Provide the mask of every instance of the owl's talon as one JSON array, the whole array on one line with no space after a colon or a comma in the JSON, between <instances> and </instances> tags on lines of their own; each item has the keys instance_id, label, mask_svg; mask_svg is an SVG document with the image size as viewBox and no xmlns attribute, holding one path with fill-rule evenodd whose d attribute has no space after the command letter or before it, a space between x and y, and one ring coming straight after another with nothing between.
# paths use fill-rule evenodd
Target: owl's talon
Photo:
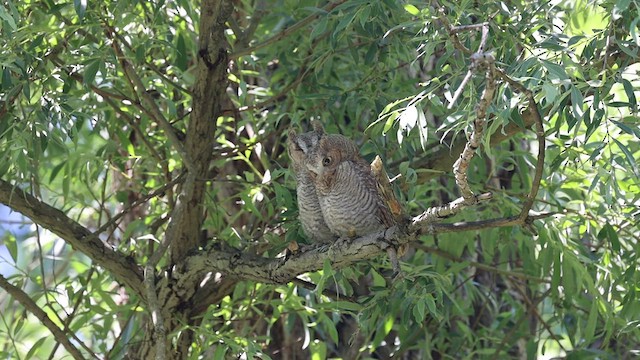
<instances>
[{"instance_id":1,"label":"owl's talon","mask_svg":"<svg viewBox=\"0 0 640 360\"><path fill-rule=\"evenodd\" d=\"M339 237L339 238L335 240L335 241L332 245L332 247L341 247L347 245L351 240L351 238L349 237Z\"/></svg>"}]
</instances>

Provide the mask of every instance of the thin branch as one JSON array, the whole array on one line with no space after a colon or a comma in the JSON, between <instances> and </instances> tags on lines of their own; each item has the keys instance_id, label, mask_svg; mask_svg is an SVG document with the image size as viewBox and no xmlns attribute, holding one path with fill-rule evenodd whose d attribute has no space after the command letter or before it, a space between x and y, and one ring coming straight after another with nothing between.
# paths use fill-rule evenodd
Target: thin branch
<instances>
[{"instance_id":1,"label":"thin branch","mask_svg":"<svg viewBox=\"0 0 640 360\"><path fill-rule=\"evenodd\" d=\"M560 338L557 336L548 323L540 314L538 310L536 304L535 306L522 288L520 284L514 284L515 289L520 295L524 301L529 310L527 311L531 314L532 313L535 317L543 326L550 336L566 354L567 350L563 345Z\"/></svg>"},{"instance_id":2,"label":"thin branch","mask_svg":"<svg viewBox=\"0 0 640 360\"><path fill-rule=\"evenodd\" d=\"M276 34L270 38L252 47L239 49L233 52L230 56L231 59L250 54L260 49L264 48L282 40L300 30L322 15L329 12L348 0L339 0L339 1L328 3L322 10L322 12L317 12L308 16L302 20Z\"/></svg>"},{"instance_id":3,"label":"thin branch","mask_svg":"<svg viewBox=\"0 0 640 360\"><path fill-rule=\"evenodd\" d=\"M437 248L425 246L425 245L418 243L415 247L427 253L431 253L443 258L460 263L467 263L471 266L485 271L516 278L528 280L541 283L550 283L550 280L544 279L526 274L517 272L510 270L505 270L481 263L460 258Z\"/></svg>"},{"instance_id":4,"label":"thin branch","mask_svg":"<svg viewBox=\"0 0 640 360\"><path fill-rule=\"evenodd\" d=\"M431 220L420 222L414 217L406 232L400 231L397 226L348 241L329 245L318 245L286 258L270 259L238 251L221 250L213 244L204 250L188 257L182 265L174 269L172 274L178 285L174 290L180 293L182 288L186 291L202 281L206 273L217 272L224 276L223 279L250 280L273 284L282 284L293 281L295 277L303 273L316 271L322 269L325 260L329 259L332 263L332 268L336 269L348 266L361 260L368 259L384 254L391 245L401 245L416 241L420 235L431 235L441 232L448 232L442 224L433 224ZM465 230L472 230L500 226L512 226L528 224L537 219L553 215L549 213L539 215L522 221L517 217L474 223L467 223Z\"/></svg>"},{"instance_id":5,"label":"thin branch","mask_svg":"<svg viewBox=\"0 0 640 360\"><path fill-rule=\"evenodd\" d=\"M142 295L143 288L142 281L142 271L132 258L105 245L98 237L86 228L68 217L60 210L45 203L10 183L0 180L0 203L4 204L13 210L22 214L38 224L49 230L61 238L75 249L80 251L92 259L97 264L113 274L117 281L125 284L137 294Z\"/></svg>"},{"instance_id":6,"label":"thin branch","mask_svg":"<svg viewBox=\"0 0 640 360\"><path fill-rule=\"evenodd\" d=\"M146 135L134 120L132 116L126 113L119 107L117 103L112 100L113 99L106 97L105 101L129 124L136 134L142 140L145 145L149 150L151 154L160 164L164 164L166 161L158 152L155 148L149 141Z\"/></svg>"},{"instance_id":7,"label":"thin branch","mask_svg":"<svg viewBox=\"0 0 640 360\"><path fill-rule=\"evenodd\" d=\"M78 297L74 303L73 308L71 312L62 322L64 329L66 330L68 329L85 297L84 296L86 292L83 291L79 293ZM95 271L95 267L91 267L87 273L85 281L88 284ZM54 346L49 356L49 360L53 359L56 352L60 344L58 341ZM86 347L86 350L90 351L90 348ZM94 357L98 358L97 357L94 353Z\"/></svg>"},{"instance_id":8,"label":"thin branch","mask_svg":"<svg viewBox=\"0 0 640 360\"><path fill-rule=\"evenodd\" d=\"M560 214L560 212L549 212L540 214L530 215L522 221L519 216L515 216L506 218L490 219L471 222L461 222L450 224L436 223L432 224L426 223L420 223L418 219L414 218L415 225L425 227L426 225L427 232L434 233L442 233L459 232L474 231L497 227L505 227L525 225L531 225L534 221Z\"/></svg>"},{"instance_id":9,"label":"thin branch","mask_svg":"<svg viewBox=\"0 0 640 360\"><path fill-rule=\"evenodd\" d=\"M192 160L186 150L183 143L178 137L173 127L160 110L133 67L118 45L118 37L115 29L105 23L105 33L112 39L112 47L124 71L126 78L128 79L133 91L142 101L141 105L144 112L154 120L163 130L173 146L177 151L188 169L193 169L194 167Z\"/></svg>"},{"instance_id":10,"label":"thin branch","mask_svg":"<svg viewBox=\"0 0 640 360\"><path fill-rule=\"evenodd\" d=\"M499 346L496 350L494 354L494 358L500 358L499 355L506 344L510 341L512 336L517 333L520 328L520 326L528 314L523 314L521 318L513 325L511 329L506 335L501 342ZM533 307L537 307L542 300L546 299L551 292L551 289L548 289L531 304Z\"/></svg>"},{"instance_id":11,"label":"thin branch","mask_svg":"<svg viewBox=\"0 0 640 360\"><path fill-rule=\"evenodd\" d=\"M443 23L445 27L448 31L450 35L450 37L453 42L454 47L458 49L466 55L470 55L474 53L467 48L461 43L457 33L461 31L457 31L455 27L451 24L445 14L446 13L444 7L439 9L440 14L439 18ZM458 27L459 30L465 27Z\"/></svg>"},{"instance_id":12,"label":"thin branch","mask_svg":"<svg viewBox=\"0 0 640 360\"><path fill-rule=\"evenodd\" d=\"M453 171L457 185L462 195L462 197L442 206L433 207L428 209L414 220L419 223L432 222L438 219L455 214L464 208L475 204L481 201L485 201L491 199L492 193L486 193L476 196L469 186L467 173L470 162L475 154L476 150L480 147L487 116L487 110L493 99L496 87L494 59L492 55L478 52L471 56L471 63L468 75L479 68L485 69L485 88L481 97L475 109L476 117L473 123L473 130L465 146L458 159L453 165ZM486 31L483 30L483 38L480 48L486 41ZM461 85L463 87L470 76L467 76Z\"/></svg>"},{"instance_id":13,"label":"thin branch","mask_svg":"<svg viewBox=\"0 0 640 360\"><path fill-rule=\"evenodd\" d=\"M450 34L457 34L461 32L468 31L474 31L481 30L485 31L485 30L488 26L490 24L486 22L478 24L462 25L451 27L449 29ZM482 51L481 48L480 51Z\"/></svg>"},{"instance_id":14,"label":"thin branch","mask_svg":"<svg viewBox=\"0 0 640 360\"><path fill-rule=\"evenodd\" d=\"M137 207L148 202L150 200L161 195L169 189L182 181L185 175L183 172L170 182L166 183L162 187L158 188L145 196L138 199L131 204L125 209L120 212L111 218L95 231L92 233L97 236L102 233L108 229L115 224L118 220Z\"/></svg>"},{"instance_id":15,"label":"thin branch","mask_svg":"<svg viewBox=\"0 0 640 360\"><path fill-rule=\"evenodd\" d=\"M336 301L346 301L354 303L357 303L357 299L353 297L338 293L326 288L322 292L323 295ZM317 285L311 282L296 277L291 281L295 284L309 290L314 291L317 289Z\"/></svg>"},{"instance_id":16,"label":"thin branch","mask_svg":"<svg viewBox=\"0 0 640 360\"><path fill-rule=\"evenodd\" d=\"M452 109L457 99L462 93L466 85L471 78L473 73L470 69L468 71L460 85L452 97L448 106L447 109Z\"/></svg>"},{"instance_id":17,"label":"thin branch","mask_svg":"<svg viewBox=\"0 0 640 360\"><path fill-rule=\"evenodd\" d=\"M321 40L328 36L329 32L326 32L313 41L309 49L309 54L304 59L300 66L295 79L283 88L276 94L267 99L255 104L242 106L237 109L224 109L223 114L227 115L236 114L240 112L257 109L261 109L271 105L283 99L287 98L293 89L295 89L304 79L310 71L308 65L312 58L313 51L317 46Z\"/></svg>"},{"instance_id":18,"label":"thin branch","mask_svg":"<svg viewBox=\"0 0 640 360\"><path fill-rule=\"evenodd\" d=\"M247 48L251 37L253 36L262 18L267 12L267 5L265 0L258 0L255 6L255 9L251 17L251 21L248 27L244 31L240 31L237 35L237 40L236 44L241 48Z\"/></svg>"},{"instance_id":19,"label":"thin branch","mask_svg":"<svg viewBox=\"0 0 640 360\"><path fill-rule=\"evenodd\" d=\"M45 311L40 308L26 293L19 288L8 282L4 276L0 275L0 287L2 288L37 318L39 319L44 326L48 328L53 335L57 342L61 343L70 354L76 359L81 360L86 358L70 341L64 331L61 330L48 316Z\"/></svg>"},{"instance_id":20,"label":"thin branch","mask_svg":"<svg viewBox=\"0 0 640 360\"><path fill-rule=\"evenodd\" d=\"M522 221L527 217L539 190L544 166L546 141L544 133L544 129L541 115L532 92L521 84L512 79L500 69L495 69L498 76L521 93L524 94L528 101L528 109L535 123L536 127L535 131L538 142L538 154L534 177L530 191L524 204L519 217Z\"/></svg>"},{"instance_id":21,"label":"thin branch","mask_svg":"<svg viewBox=\"0 0 640 360\"><path fill-rule=\"evenodd\" d=\"M161 79L175 88L184 93L191 95L191 91L183 87L178 83L168 78L166 74L158 68L155 64L145 61L144 60L144 65L150 69ZM123 36L118 32L116 35L119 41L130 51L135 52L133 48Z\"/></svg>"}]
</instances>

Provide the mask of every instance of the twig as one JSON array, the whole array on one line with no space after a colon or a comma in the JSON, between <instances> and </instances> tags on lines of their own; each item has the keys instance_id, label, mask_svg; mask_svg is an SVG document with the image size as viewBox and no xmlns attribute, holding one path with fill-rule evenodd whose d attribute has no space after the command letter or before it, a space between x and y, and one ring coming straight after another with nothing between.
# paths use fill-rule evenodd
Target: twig
<instances>
[{"instance_id":1,"label":"twig","mask_svg":"<svg viewBox=\"0 0 640 360\"><path fill-rule=\"evenodd\" d=\"M466 31L477 30L481 30L485 31L487 28L489 24L486 22L478 24L462 25L461 25L449 28L449 33L451 34L455 34Z\"/></svg>"},{"instance_id":2,"label":"twig","mask_svg":"<svg viewBox=\"0 0 640 360\"><path fill-rule=\"evenodd\" d=\"M83 290L78 296L74 304L71 312L62 322L64 329L67 331L78 309L82 303L84 299L85 292ZM49 360L53 359L58 347L61 344L57 341L50 353ZM87 273L86 282L88 284L95 270L95 267L91 267ZM86 347L86 350L90 351L90 348ZM94 355L95 358L99 358Z\"/></svg>"},{"instance_id":3,"label":"twig","mask_svg":"<svg viewBox=\"0 0 640 360\"><path fill-rule=\"evenodd\" d=\"M131 115L125 112L110 98L106 97L104 101L111 106L131 127L138 137L142 139L143 142L149 150L154 158L161 164L165 163L167 159L162 158L158 152L155 148L149 141L146 136L146 135L134 120Z\"/></svg>"},{"instance_id":4,"label":"twig","mask_svg":"<svg viewBox=\"0 0 640 360\"><path fill-rule=\"evenodd\" d=\"M239 49L233 52L230 56L230 58L235 58L253 53L258 50L284 39L294 33L303 28L324 13L328 13L329 12L341 4L348 0L340 0L338 1L329 3L321 10L324 12L319 12L308 16L302 20L276 34L270 38L252 47Z\"/></svg>"},{"instance_id":5,"label":"twig","mask_svg":"<svg viewBox=\"0 0 640 360\"><path fill-rule=\"evenodd\" d=\"M452 109L457 99L461 94L468 81L471 79L472 75L473 74L471 70L468 70L467 75L466 73L465 77L456 91L451 99L449 104L447 108Z\"/></svg>"},{"instance_id":6,"label":"twig","mask_svg":"<svg viewBox=\"0 0 640 360\"><path fill-rule=\"evenodd\" d=\"M328 289L323 289L322 294L336 301L346 301L350 302L357 303L357 299L356 298L335 292ZM296 277L291 281L295 284L309 290L316 290L317 285L311 282Z\"/></svg>"},{"instance_id":7,"label":"twig","mask_svg":"<svg viewBox=\"0 0 640 360\"><path fill-rule=\"evenodd\" d=\"M112 46L128 80L131 86L132 90L142 102L141 106L142 110L156 122L163 130L175 149L176 149L188 169L193 169L195 168L190 157L185 148L183 143L178 137L172 125L164 116L142 82L142 81L133 67L118 45L117 32L110 26L104 23L105 32L112 42Z\"/></svg>"},{"instance_id":8,"label":"twig","mask_svg":"<svg viewBox=\"0 0 640 360\"><path fill-rule=\"evenodd\" d=\"M447 252L437 248L426 246L422 244L417 244L415 247L427 253L431 253L449 260L461 263L468 263L469 265L479 269L498 274L532 281L542 283L550 283L550 280L543 279L530 275L516 272L508 270L504 270L491 266L481 263L469 260L464 259L453 255Z\"/></svg>"},{"instance_id":9,"label":"twig","mask_svg":"<svg viewBox=\"0 0 640 360\"><path fill-rule=\"evenodd\" d=\"M235 35L237 35L237 39L236 44L241 46L238 47L244 49L248 48L248 44L250 39L254 34L262 18L267 12L267 5L265 0L258 0L255 6L255 9L251 17L251 21L248 27L243 31L239 29L239 32Z\"/></svg>"},{"instance_id":10,"label":"twig","mask_svg":"<svg viewBox=\"0 0 640 360\"><path fill-rule=\"evenodd\" d=\"M0 203L4 204L15 211L22 214L58 236L75 249L82 252L89 257L98 265L111 272L116 279L126 285L137 294L142 295L143 290L142 283L142 271L134 261L132 257L127 256L121 252L117 251L106 245L94 234L86 228L70 218L60 210L51 206L10 183L0 179Z\"/></svg>"},{"instance_id":11,"label":"twig","mask_svg":"<svg viewBox=\"0 0 640 360\"><path fill-rule=\"evenodd\" d=\"M481 145L482 136L487 115L487 110L493 99L496 87L494 59L492 55L485 53L478 52L471 56L471 63L469 73L461 85L461 88L465 85L472 72L480 68L485 69L485 88L481 97L475 109L476 114L476 118L473 123L473 130L464 148L457 161L454 163L453 168L456 183L461 193L462 197L442 206L434 207L428 209L422 214L414 219L414 223L427 222L455 214L464 208L475 204L479 202L491 199L492 193L486 193L479 195L475 195L469 186L467 173L470 162L476 151ZM481 49L486 41L486 31L483 29L483 37L480 47ZM457 94L461 91L458 88Z\"/></svg>"},{"instance_id":12,"label":"twig","mask_svg":"<svg viewBox=\"0 0 640 360\"><path fill-rule=\"evenodd\" d=\"M500 78L507 82L511 86L521 93L524 94L528 101L528 108L533 117L536 127L535 131L538 142L538 153L536 167L534 177L532 183L531 190L527 196L520 214L519 219L523 221L528 217L540 187L544 165L546 141L544 134L544 129L541 115L532 92L521 84L512 79L505 73L501 70L496 68L496 72Z\"/></svg>"},{"instance_id":13,"label":"twig","mask_svg":"<svg viewBox=\"0 0 640 360\"><path fill-rule=\"evenodd\" d=\"M520 329L520 326L528 314L523 314L521 318L514 324L510 330L503 339L494 354L494 358L500 358L499 355L502 350L506 344L510 341L511 337ZM549 289L539 297L531 304L533 307L537 307L542 300L546 299L551 292L551 289Z\"/></svg>"},{"instance_id":14,"label":"twig","mask_svg":"<svg viewBox=\"0 0 640 360\"><path fill-rule=\"evenodd\" d=\"M32 313L35 317L39 319L44 326L48 328L53 335L57 342L61 343L70 354L76 359L81 360L86 358L70 341L64 331L62 331L34 301L23 291L19 288L8 282L4 276L0 275L0 287L4 289L9 294L25 307L26 310Z\"/></svg>"},{"instance_id":15,"label":"twig","mask_svg":"<svg viewBox=\"0 0 640 360\"><path fill-rule=\"evenodd\" d=\"M541 323L550 336L565 353L568 350L563 345L561 340L554 332L551 327L548 323L540 314L538 310L536 304L535 306L522 288L521 288L520 284L514 284L514 287L520 295L524 301L529 310L528 311L534 315L537 320Z\"/></svg>"},{"instance_id":16,"label":"twig","mask_svg":"<svg viewBox=\"0 0 640 360\"><path fill-rule=\"evenodd\" d=\"M439 9L440 14L439 18L443 23L447 29L453 42L454 47L461 51L466 55L471 55L473 52L467 48L461 43L459 37L458 39L457 33L461 31L456 31L456 27L452 26L448 19L445 15L445 11L443 7ZM458 27L458 29L462 29L464 27Z\"/></svg>"},{"instance_id":17,"label":"twig","mask_svg":"<svg viewBox=\"0 0 640 360\"><path fill-rule=\"evenodd\" d=\"M143 197L136 200L131 205L114 216L108 221L95 231L93 233L94 235L98 235L107 230L109 227L114 225L117 221L136 207L141 205L165 192L170 188L179 183L184 179L185 173L182 173L170 182L157 189Z\"/></svg>"},{"instance_id":18,"label":"twig","mask_svg":"<svg viewBox=\"0 0 640 360\"><path fill-rule=\"evenodd\" d=\"M501 227L525 225L530 224L537 220L556 215L561 214L560 212L549 212L535 215L529 215L525 220L521 220L519 216L515 216L511 217L494 219L483 220L471 222L460 222L452 224L445 224L439 223L422 225L427 228L423 230L423 234L446 233L455 232L472 231L496 227ZM417 216L414 220L415 224L419 226L422 224Z\"/></svg>"},{"instance_id":19,"label":"twig","mask_svg":"<svg viewBox=\"0 0 640 360\"><path fill-rule=\"evenodd\" d=\"M191 91L189 89L185 88L178 83L168 78L169 77L154 64L146 61L144 61L144 65L153 71L158 77L166 82L175 88L184 93L191 95ZM126 39L126 38L119 33L115 34L121 43L130 51L135 52L133 48Z\"/></svg>"}]
</instances>

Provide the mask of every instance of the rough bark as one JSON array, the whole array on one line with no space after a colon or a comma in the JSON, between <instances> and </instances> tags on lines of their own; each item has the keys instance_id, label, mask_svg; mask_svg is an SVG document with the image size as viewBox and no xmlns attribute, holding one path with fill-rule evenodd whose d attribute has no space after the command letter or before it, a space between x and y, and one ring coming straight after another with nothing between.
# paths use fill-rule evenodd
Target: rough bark
<instances>
[{"instance_id":1,"label":"rough bark","mask_svg":"<svg viewBox=\"0 0 640 360\"><path fill-rule=\"evenodd\" d=\"M224 34L225 24L233 5L224 1L203 1L199 32L200 36L197 58L196 82L192 92L193 97L192 102L193 108L188 125L185 145L187 170L187 176L182 190L178 195L177 204L167 231L167 236L171 244L171 263L176 263L184 257L187 252L197 246L204 213L202 205L210 163L213 157L217 119L221 115L222 101L227 87L228 45Z\"/></svg>"}]
</instances>

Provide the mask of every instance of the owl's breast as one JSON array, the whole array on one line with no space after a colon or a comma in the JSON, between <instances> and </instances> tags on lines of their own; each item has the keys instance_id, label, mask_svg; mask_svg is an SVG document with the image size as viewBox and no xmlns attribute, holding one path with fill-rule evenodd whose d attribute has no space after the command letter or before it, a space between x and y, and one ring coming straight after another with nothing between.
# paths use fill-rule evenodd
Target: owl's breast
<instances>
[{"instance_id":1,"label":"owl's breast","mask_svg":"<svg viewBox=\"0 0 640 360\"><path fill-rule=\"evenodd\" d=\"M350 162L346 162L340 166L336 172L332 185L323 191L319 191L318 196L323 215L329 229L335 234L342 237L351 237L365 235L385 228L379 217L379 211L380 201L371 172L366 173L367 169Z\"/></svg>"}]
</instances>

